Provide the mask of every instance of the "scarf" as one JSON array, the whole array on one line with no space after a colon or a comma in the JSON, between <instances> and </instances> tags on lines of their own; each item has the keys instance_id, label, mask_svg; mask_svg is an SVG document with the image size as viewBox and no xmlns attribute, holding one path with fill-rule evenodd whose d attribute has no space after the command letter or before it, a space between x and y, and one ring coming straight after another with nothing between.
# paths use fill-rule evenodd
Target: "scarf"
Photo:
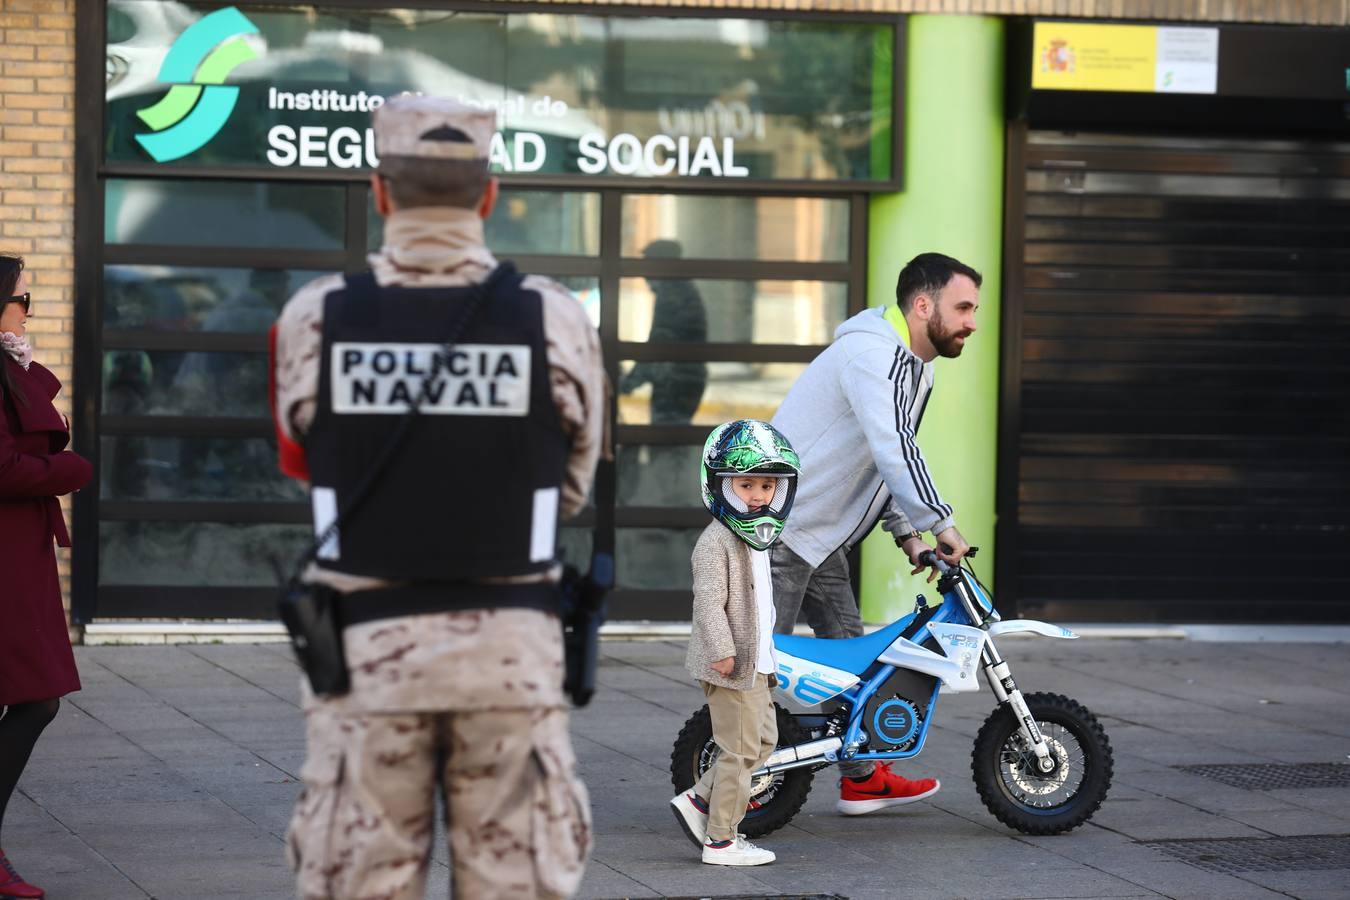
<instances>
[{"instance_id":1,"label":"scarf","mask_svg":"<svg viewBox=\"0 0 1350 900\"><path fill-rule=\"evenodd\" d=\"M31 345L26 337L21 337L11 332L0 332L0 349L9 354L26 371L32 362L33 356Z\"/></svg>"}]
</instances>

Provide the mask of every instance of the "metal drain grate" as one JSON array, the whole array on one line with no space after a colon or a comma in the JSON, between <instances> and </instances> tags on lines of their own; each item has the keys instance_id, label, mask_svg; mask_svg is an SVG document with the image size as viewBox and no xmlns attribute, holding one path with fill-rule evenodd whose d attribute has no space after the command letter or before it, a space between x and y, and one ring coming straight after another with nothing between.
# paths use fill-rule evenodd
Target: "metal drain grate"
<instances>
[{"instance_id":1,"label":"metal drain grate","mask_svg":"<svg viewBox=\"0 0 1350 900\"><path fill-rule=\"evenodd\" d=\"M1166 840L1140 842L1161 851L1184 863L1209 871L1227 874L1254 872L1284 872L1350 869L1350 835L1311 835L1286 837Z\"/></svg>"},{"instance_id":2,"label":"metal drain grate","mask_svg":"<svg viewBox=\"0 0 1350 900\"><path fill-rule=\"evenodd\" d=\"M1174 766L1179 770L1213 779L1234 787L1251 790L1264 790L1350 787L1350 765L1335 763L1313 763L1309 764L1211 764Z\"/></svg>"}]
</instances>

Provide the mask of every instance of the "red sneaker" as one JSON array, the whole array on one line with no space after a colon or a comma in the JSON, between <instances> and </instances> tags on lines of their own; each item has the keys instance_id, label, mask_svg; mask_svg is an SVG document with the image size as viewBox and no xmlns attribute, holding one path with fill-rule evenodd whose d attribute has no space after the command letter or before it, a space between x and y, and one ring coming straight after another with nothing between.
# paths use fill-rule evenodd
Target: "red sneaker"
<instances>
[{"instance_id":1,"label":"red sneaker","mask_svg":"<svg viewBox=\"0 0 1350 900\"><path fill-rule=\"evenodd\" d=\"M45 896L45 892L40 888L25 881L16 871L0 848L0 898L25 898L25 900L36 900Z\"/></svg>"},{"instance_id":2,"label":"red sneaker","mask_svg":"<svg viewBox=\"0 0 1350 900\"><path fill-rule=\"evenodd\" d=\"M846 776L841 780L841 795L836 807L837 811L844 815L862 815L893 806L907 804L928 798L940 790L940 781L933 779L909 780L892 772L889 764L877 764L872 774L866 781L858 782Z\"/></svg>"}]
</instances>

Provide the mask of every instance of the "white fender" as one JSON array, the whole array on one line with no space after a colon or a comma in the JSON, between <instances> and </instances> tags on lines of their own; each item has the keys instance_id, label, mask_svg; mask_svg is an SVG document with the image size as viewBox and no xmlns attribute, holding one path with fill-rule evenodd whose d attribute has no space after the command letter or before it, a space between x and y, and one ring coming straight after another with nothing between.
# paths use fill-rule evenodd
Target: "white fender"
<instances>
[{"instance_id":1,"label":"white fender","mask_svg":"<svg viewBox=\"0 0 1350 900\"><path fill-rule=\"evenodd\" d=\"M1048 637L1067 639L1077 639L1078 635L1068 629L1041 621L1018 619L997 622L989 626L988 633L991 637L1009 633L1030 632Z\"/></svg>"}]
</instances>

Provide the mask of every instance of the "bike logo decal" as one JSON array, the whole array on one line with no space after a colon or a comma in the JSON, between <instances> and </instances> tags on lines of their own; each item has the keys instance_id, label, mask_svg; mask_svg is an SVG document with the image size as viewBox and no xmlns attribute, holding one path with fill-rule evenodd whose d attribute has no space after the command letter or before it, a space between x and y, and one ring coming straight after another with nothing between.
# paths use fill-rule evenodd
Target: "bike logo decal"
<instances>
[{"instance_id":1,"label":"bike logo decal","mask_svg":"<svg viewBox=\"0 0 1350 900\"><path fill-rule=\"evenodd\" d=\"M965 648L973 650L979 649L979 641L965 635L959 634L945 634L944 638L949 646L953 648Z\"/></svg>"},{"instance_id":2,"label":"bike logo decal","mask_svg":"<svg viewBox=\"0 0 1350 900\"><path fill-rule=\"evenodd\" d=\"M1034 718L1030 715L1025 715L1023 720L1028 732L1032 735L1033 741L1038 743L1043 739Z\"/></svg>"},{"instance_id":3,"label":"bike logo decal","mask_svg":"<svg viewBox=\"0 0 1350 900\"><path fill-rule=\"evenodd\" d=\"M878 706L873 716L872 727L876 736L889 745L903 745L914 737L918 728L917 708L907 700L892 698Z\"/></svg>"},{"instance_id":4,"label":"bike logo decal","mask_svg":"<svg viewBox=\"0 0 1350 900\"><path fill-rule=\"evenodd\" d=\"M222 84L235 67L258 57L257 53L243 35L258 34L258 28L233 6L205 15L184 31L169 49L158 74L158 80L171 86L166 95L153 105L138 111L137 116L154 132L135 136L136 140L156 162L167 162L189 155L208 143L225 125L238 99L240 87Z\"/></svg>"},{"instance_id":5,"label":"bike logo decal","mask_svg":"<svg viewBox=\"0 0 1350 900\"><path fill-rule=\"evenodd\" d=\"M850 674L801 660L779 651L778 679L779 683L777 689L804 705L811 706L824 702L846 690L858 680ZM810 670L806 666L816 666Z\"/></svg>"}]
</instances>

